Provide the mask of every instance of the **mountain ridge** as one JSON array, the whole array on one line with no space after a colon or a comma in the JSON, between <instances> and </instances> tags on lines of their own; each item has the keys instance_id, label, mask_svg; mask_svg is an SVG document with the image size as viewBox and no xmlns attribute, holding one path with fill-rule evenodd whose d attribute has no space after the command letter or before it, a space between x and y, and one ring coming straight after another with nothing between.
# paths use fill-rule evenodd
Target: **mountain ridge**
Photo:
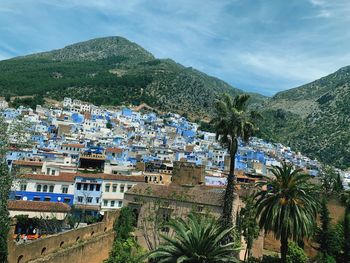
<instances>
[{"instance_id":1,"label":"mountain ridge","mask_svg":"<svg viewBox=\"0 0 350 263\"><path fill-rule=\"evenodd\" d=\"M144 103L162 112L173 111L194 119L210 119L214 110L214 100L220 98L223 92L233 96L245 93L244 91L233 87L227 83L190 67L186 67L170 59L158 59L140 46L122 37L104 37L69 45L61 49L18 57L0 62L0 96L37 95L59 100L66 96L83 100L99 105L138 105ZM259 124L259 137L286 144L312 157L344 169L350 167L350 137L348 131L350 127L350 110L348 106L350 102L350 65L324 77L299 87L278 93L271 98L251 93L251 106L261 111L264 117Z\"/></svg>"}]
</instances>

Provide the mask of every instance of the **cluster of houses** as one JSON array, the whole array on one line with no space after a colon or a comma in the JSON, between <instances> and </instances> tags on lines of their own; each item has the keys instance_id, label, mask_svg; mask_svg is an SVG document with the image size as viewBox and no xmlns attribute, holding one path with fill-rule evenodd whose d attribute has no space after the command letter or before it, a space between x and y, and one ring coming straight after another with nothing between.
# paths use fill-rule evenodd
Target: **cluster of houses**
<instances>
[{"instance_id":1,"label":"cluster of houses","mask_svg":"<svg viewBox=\"0 0 350 263\"><path fill-rule=\"evenodd\" d=\"M157 114L142 107L134 108L109 108L99 107L66 97L63 102L48 109L38 105L35 110L22 107L15 109L4 106L2 112L4 119L11 127L16 123L23 124L26 130L25 134L30 143L25 146L19 146L18 138L13 137L7 156L7 162L10 169L14 169L18 176L12 190L10 199L17 203L17 214L21 201L27 209L31 202L63 203L77 211L83 211L89 215L96 216L106 211L120 208L128 202L126 195L138 194L146 189L151 189L153 193L162 192L158 189L173 189L186 186L197 186L204 191L217 191L225 186L230 162L230 157L225 149L216 140L215 134L199 130L199 125L177 114ZM280 160L288 160L312 175L317 176L320 166L318 162L294 152L280 144L273 144L253 137L249 144L240 143L235 162L237 179L240 185L248 185L269 176L271 167L279 164ZM140 192L133 190L140 188Z\"/></svg>"}]
</instances>

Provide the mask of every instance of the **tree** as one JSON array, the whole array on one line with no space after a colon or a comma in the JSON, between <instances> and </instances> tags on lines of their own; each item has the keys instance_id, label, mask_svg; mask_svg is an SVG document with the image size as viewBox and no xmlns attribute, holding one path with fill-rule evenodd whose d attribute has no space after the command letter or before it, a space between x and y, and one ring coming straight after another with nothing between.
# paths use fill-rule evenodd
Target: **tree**
<instances>
[{"instance_id":1,"label":"tree","mask_svg":"<svg viewBox=\"0 0 350 263\"><path fill-rule=\"evenodd\" d=\"M7 262L8 251L8 247L7 243L10 227L11 220L9 216L8 206L8 200L13 180L13 176L9 170L6 161L6 154L9 140L8 135L8 126L4 120L2 116L0 118L0 187L0 234L0 262Z\"/></svg>"},{"instance_id":2,"label":"tree","mask_svg":"<svg viewBox=\"0 0 350 263\"><path fill-rule=\"evenodd\" d=\"M231 160L230 167L224 199L222 221L224 226L227 228L231 227L233 223L233 215L232 215L234 195L234 191L236 180L234 173L235 167L235 158L238 148L238 139L240 138L247 142L256 129L253 122L261 115L254 111L248 112L247 109L247 102L250 96L246 94L236 96L233 100L228 94L224 94L222 100L218 100L216 103L216 107L215 116L212 121L215 126L216 136L220 141L223 146L228 148Z\"/></svg>"},{"instance_id":3,"label":"tree","mask_svg":"<svg viewBox=\"0 0 350 263\"><path fill-rule=\"evenodd\" d=\"M340 246L338 238L338 234L335 228L331 224L331 220L327 206L327 202L326 198L323 198L320 209L320 217L321 225L317 228L315 237L315 241L320 244L319 249L321 255L322 252L322 256L319 257L323 259L332 257L336 258L342 249Z\"/></svg>"},{"instance_id":4,"label":"tree","mask_svg":"<svg viewBox=\"0 0 350 263\"><path fill-rule=\"evenodd\" d=\"M280 240L281 244L280 253L281 251L281 263L287 263L288 239L298 241L311 235L314 229L318 208L318 201L316 195L315 186L309 182L310 176L301 173L302 169L293 169L293 165L283 162L281 167L275 166L272 172L275 178L266 178L266 182L259 183L259 186L266 187L266 190L261 190L256 194L257 202L256 204L259 226L267 232L272 231L276 238Z\"/></svg>"},{"instance_id":5,"label":"tree","mask_svg":"<svg viewBox=\"0 0 350 263\"><path fill-rule=\"evenodd\" d=\"M350 258L350 191L344 191L341 195L341 199L343 202L345 206L344 221L343 220L344 246L344 253L343 258L344 256L344 262L349 262Z\"/></svg>"},{"instance_id":6,"label":"tree","mask_svg":"<svg viewBox=\"0 0 350 263\"><path fill-rule=\"evenodd\" d=\"M340 174L336 172L334 168L328 165L324 165L321 170L320 175L320 179L322 186L323 189L326 195L329 196L333 194L334 193L338 193L343 190L342 180L341 182Z\"/></svg>"},{"instance_id":7,"label":"tree","mask_svg":"<svg viewBox=\"0 0 350 263\"><path fill-rule=\"evenodd\" d=\"M213 218L190 214L186 222L183 218L172 220L168 225L175 233L174 239L166 235L162 235L164 242L155 250L148 255L148 258L157 260L157 262L181 262L204 263L209 262L213 263L226 262L239 262L232 256L237 250L235 244L231 242L224 245L222 243L232 228L225 228Z\"/></svg>"},{"instance_id":8,"label":"tree","mask_svg":"<svg viewBox=\"0 0 350 263\"><path fill-rule=\"evenodd\" d=\"M256 221L256 214L255 201L254 196L250 195L243 197L243 202L245 203L245 207L244 207L240 210L239 217L239 224L240 232L242 233L245 240L247 246L244 258L244 262L245 261L250 258L251 254L251 250L255 239L258 238L260 229Z\"/></svg>"},{"instance_id":9,"label":"tree","mask_svg":"<svg viewBox=\"0 0 350 263\"><path fill-rule=\"evenodd\" d=\"M133 213L129 207L121 207L119 217L116 221L114 225L114 230L116 233L116 239L122 240L126 240L131 237L131 234L134 230L135 221L135 217Z\"/></svg>"},{"instance_id":10,"label":"tree","mask_svg":"<svg viewBox=\"0 0 350 263\"><path fill-rule=\"evenodd\" d=\"M120 215L114 224L114 229L116 236L114 241L113 246L108 259L103 262L108 263L140 263L144 261L142 261L143 251L139 244L135 240L131 233L134 231L134 226L135 218L131 209L127 207L123 207L120 211Z\"/></svg>"}]
</instances>

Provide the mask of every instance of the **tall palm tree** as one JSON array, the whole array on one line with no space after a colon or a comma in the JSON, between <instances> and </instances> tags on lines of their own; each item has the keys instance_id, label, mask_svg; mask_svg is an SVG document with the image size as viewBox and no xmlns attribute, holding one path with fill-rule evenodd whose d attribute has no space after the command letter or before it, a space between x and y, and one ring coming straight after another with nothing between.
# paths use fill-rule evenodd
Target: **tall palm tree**
<instances>
[{"instance_id":1,"label":"tall palm tree","mask_svg":"<svg viewBox=\"0 0 350 263\"><path fill-rule=\"evenodd\" d=\"M302 169L293 169L293 165L282 161L282 167L274 166L272 172L275 178L267 178L266 182L260 183L260 186L265 186L267 190L262 190L256 194L257 202L257 214L259 226L267 232L272 231L276 238L280 240L281 244L280 250L281 254L281 262L286 263L286 258L288 250L288 239L298 241L305 237L310 236L314 228L319 204L317 199L315 186L309 182L310 176L301 173Z\"/></svg>"},{"instance_id":2,"label":"tall palm tree","mask_svg":"<svg viewBox=\"0 0 350 263\"><path fill-rule=\"evenodd\" d=\"M256 129L254 121L261 116L261 115L254 111L247 111L247 103L250 96L246 94L239 95L232 99L228 94L224 94L221 100L216 101L215 116L212 121L215 126L217 138L224 147L227 147L231 158L229 173L227 180L227 184L224 199L222 222L225 227L231 227L233 223L233 217L232 213L234 193L236 178L234 174L235 166L235 158L238 148L238 138L248 141Z\"/></svg>"},{"instance_id":3,"label":"tall palm tree","mask_svg":"<svg viewBox=\"0 0 350 263\"><path fill-rule=\"evenodd\" d=\"M169 236L161 235L165 242L149 254L147 258L156 259L156 262L161 263L206 263L239 262L232 255L239 249L232 243L222 244L222 242L225 237L232 229L225 229L214 219L198 215L190 214L187 221L180 219L171 221L168 225L174 232L174 239Z\"/></svg>"}]
</instances>

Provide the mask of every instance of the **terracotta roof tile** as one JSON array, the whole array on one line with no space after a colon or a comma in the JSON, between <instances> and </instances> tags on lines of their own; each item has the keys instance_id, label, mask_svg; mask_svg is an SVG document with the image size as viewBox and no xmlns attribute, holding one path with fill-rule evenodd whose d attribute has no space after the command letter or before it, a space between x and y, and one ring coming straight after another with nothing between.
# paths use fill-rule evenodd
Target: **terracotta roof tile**
<instances>
[{"instance_id":1,"label":"terracotta roof tile","mask_svg":"<svg viewBox=\"0 0 350 263\"><path fill-rule=\"evenodd\" d=\"M71 209L69 205L64 203L51 202L33 201L29 201L18 200L14 201L8 201L8 208L9 210L26 211L31 211L50 212L69 212Z\"/></svg>"},{"instance_id":2,"label":"terracotta roof tile","mask_svg":"<svg viewBox=\"0 0 350 263\"><path fill-rule=\"evenodd\" d=\"M62 144L63 147L72 147L78 148L82 148L86 147L82 144L66 143L68 144Z\"/></svg>"},{"instance_id":3,"label":"terracotta roof tile","mask_svg":"<svg viewBox=\"0 0 350 263\"><path fill-rule=\"evenodd\" d=\"M122 153L123 150L120 148L106 148L106 152L109 153Z\"/></svg>"},{"instance_id":4,"label":"terracotta roof tile","mask_svg":"<svg viewBox=\"0 0 350 263\"><path fill-rule=\"evenodd\" d=\"M53 181L70 182L74 182L75 176L77 174L73 173L61 173L57 176L52 175L36 174L25 174L20 176L20 178L36 180L49 181Z\"/></svg>"},{"instance_id":5,"label":"terracotta roof tile","mask_svg":"<svg viewBox=\"0 0 350 263\"><path fill-rule=\"evenodd\" d=\"M42 166L43 164L43 162L35 161L28 161L20 160L16 160L12 163L16 165L31 166Z\"/></svg>"}]
</instances>

